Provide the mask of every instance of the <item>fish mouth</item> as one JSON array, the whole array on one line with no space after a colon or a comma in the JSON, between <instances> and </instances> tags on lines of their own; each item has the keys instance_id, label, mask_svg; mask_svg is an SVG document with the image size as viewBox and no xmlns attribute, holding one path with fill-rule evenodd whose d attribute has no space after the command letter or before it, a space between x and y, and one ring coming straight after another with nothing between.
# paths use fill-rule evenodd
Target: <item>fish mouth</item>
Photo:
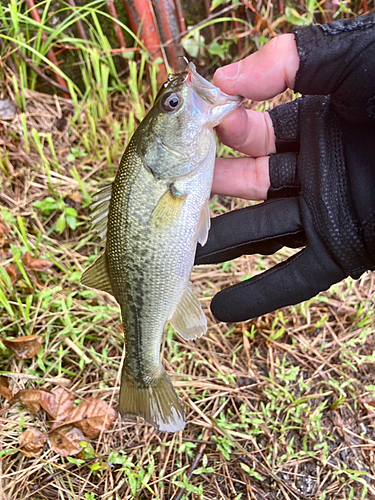
<instances>
[{"instance_id":1,"label":"fish mouth","mask_svg":"<svg viewBox=\"0 0 375 500\"><path fill-rule=\"evenodd\" d=\"M202 98L208 102L213 105L219 105L224 103L233 102L237 103L245 100L241 96L235 95L229 95L223 92L217 87L208 81L197 72L195 65L191 62L189 62L188 67L188 74L187 81L193 86L196 91Z\"/></svg>"},{"instance_id":2,"label":"fish mouth","mask_svg":"<svg viewBox=\"0 0 375 500\"><path fill-rule=\"evenodd\" d=\"M193 99L193 106L206 114L209 118L206 122L207 126L215 127L231 112L241 105L244 100L243 97L236 95L229 95L225 93L208 81L197 72L195 65L184 57L187 67L185 71L169 75L167 80L163 86L166 89L177 92L187 85L193 92L197 96L203 101ZM203 109L204 102L208 104Z\"/></svg>"},{"instance_id":3,"label":"fish mouth","mask_svg":"<svg viewBox=\"0 0 375 500\"><path fill-rule=\"evenodd\" d=\"M223 118L235 109L240 106L244 99L243 97L236 95L229 95L223 92L217 87L201 76L197 71L195 66L191 61L188 64L186 81L203 100L210 104L210 114L211 116L210 125L215 126L221 122Z\"/></svg>"}]
</instances>

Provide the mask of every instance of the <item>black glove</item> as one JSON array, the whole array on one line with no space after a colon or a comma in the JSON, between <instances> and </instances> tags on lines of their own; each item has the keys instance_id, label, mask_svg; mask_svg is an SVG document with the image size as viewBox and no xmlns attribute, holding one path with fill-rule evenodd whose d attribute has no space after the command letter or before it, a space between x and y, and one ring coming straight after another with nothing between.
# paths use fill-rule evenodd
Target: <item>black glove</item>
<instances>
[{"instance_id":1,"label":"black glove","mask_svg":"<svg viewBox=\"0 0 375 500\"><path fill-rule=\"evenodd\" d=\"M365 270L375 269L375 16L365 16L352 20L335 21L327 25L299 28L294 32L300 59L300 66L296 76L295 90L304 94L311 94L276 108L270 112L277 140L277 154L270 156L270 172L271 186L268 192L269 201L214 218L206 245L197 249L196 264L220 263L248 253L272 254L284 246L305 248L284 262L253 278L225 289L215 296L211 305L212 312L218 320L230 322L247 320L285 306L295 304L308 299L349 275L357 279Z\"/></svg>"}]
</instances>

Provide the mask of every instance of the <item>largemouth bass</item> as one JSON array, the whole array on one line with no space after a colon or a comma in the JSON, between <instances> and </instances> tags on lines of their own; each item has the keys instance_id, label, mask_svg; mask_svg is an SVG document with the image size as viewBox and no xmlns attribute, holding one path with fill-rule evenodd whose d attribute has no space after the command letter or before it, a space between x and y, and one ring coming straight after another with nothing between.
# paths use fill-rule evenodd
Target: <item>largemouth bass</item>
<instances>
[{"instance_id":1,"label":"largemouth bass","mask_svg":"<svg viewBox=\"0 0 375 500\"><path fill-rule=\"evenodd\" d=\"M83 275L81 283L112 294L120 305L125 337L125 356L121 382L119 410L125 416L141 416L158 430L174 432L184 428L185 420L183 407L160 361L160 350L164 327L167 320L184 339L198 338L206 332L207 322L199 301L194 295L189 278L193 265L197 242L205 245L210 225L208 201L212 184L216 145L213 129L229 113L239 106L242 100L239 96L228 96L198 74L191 62L186 71L170 76L157 95L154 105L135 132L124 153L114 182L100 191L94 199L93 223L100 235L106 240L104 252Z\"/></svg>"}]
</instances>

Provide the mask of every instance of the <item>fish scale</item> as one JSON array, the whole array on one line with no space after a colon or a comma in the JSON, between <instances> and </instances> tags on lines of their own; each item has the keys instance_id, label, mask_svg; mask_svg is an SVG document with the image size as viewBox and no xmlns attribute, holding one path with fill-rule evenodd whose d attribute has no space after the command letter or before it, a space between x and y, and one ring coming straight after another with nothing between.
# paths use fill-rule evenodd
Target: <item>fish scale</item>
<instances>
[{"instance_id":1,"label":"fish scale","mask_svg":"<svg viewBox=\"0 0 375 500\"><path fill-rule=\"evenodd\" d=\"M160 361L160 349L165 324L169 321L178 333L186 340L198 338L206 332L207 322L198 299L194 295L189 278L193 266L197 242L205 244L210 224L208 204L212 183L216 146L213 129L224 117L241 103L239 96L228 96L198 75L191 62L187 71L170 77L158 93L153 107L137 129L123 155L112 189L106 187L95 196L94 222L99 234L106 238L106 250L84 274L81 281L85 285L100 289L112 294L120 305L125 339L125 354L120 393L120 412L126 416L141 416L158 430L174 432L184 427L185 419L183 407ZM102 230L107 221L107 231Z\"/></svg>"}]
</instances>

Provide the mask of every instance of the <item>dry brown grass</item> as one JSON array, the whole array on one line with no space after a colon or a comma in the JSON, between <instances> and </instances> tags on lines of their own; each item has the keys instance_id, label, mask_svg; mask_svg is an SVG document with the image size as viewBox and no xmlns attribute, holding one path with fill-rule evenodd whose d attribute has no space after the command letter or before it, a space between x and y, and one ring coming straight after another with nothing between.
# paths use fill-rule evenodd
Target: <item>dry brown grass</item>
<instances>
[{"instance_id":1,"label":"dry brown grass","mask_svg":"<svg viewBox=\"0 0 375 500\"><path fill-rule=\"evenodd\" d=\"M109 432L102 434L82 458L83 462L70 462L46 448L39 458L25 458L19 451L18 439L22 431L30 427L47 430L45 413L33 415L17 406L10 407L1 399L0 498L10 500L43 499L112 500L143 499L178 500L182 498L225 499L324 499L375 498L374 454L375 450L375 363L374 273L365 274L359 281L347 280L309 302L273 313L248 322L230 325L216 323L209 310L210 298L220 289L273 265L290 254L287 249L271 257L245 256L226 266L203 266L195 269L192 278L209 320L209 334L194 343L187 343L169 330L163 342L164 363L185 406L187 417L186 429L174 435L157 434L150 425L118 419ZM0 266L14 263L18 252L23 253L27 244L35 255L55 260L55 265L49 272L30 275L31 288L21 274L14 287L4 291L14 315L10 316L6 308L0 309L0 332L2 337L37 333L44 337L44 351L31 361L16 361L5 348L0 347L0 368L10 380L10 389L68 387L79 400L91 396L101 398L116 407L119 388L118 370L122 359L122 336L117 306L107 295L84 293L73 273L82 270L98 245L88 226L88 209L84 204L79 184L72 176L67 156L72 147L81 147L80 139L88 127L84 109L82 122L68 123L74 111L71 101L29 92L27 96L26 123L30 135L33 127L41 134L50 133L59 162L48 174L33 142L27 152L20 115L11 122L0 121L1 186L0 201L9 231ZM114 169L106 167L103 152L107 143L113 140L112 122L122 123L127 106L114 103L107 120L99 124L98 148L73 163L91 194L106 177L113 175ZM57 208L45 217L32 204L51 195L74 207L82 224L76 230L66 229L60 235L53 228L60 212ZM218 199L214 208L216 213L243 205L244 201ZM53 166L53 156L45 139L43 153ZM22 218L26 232L25 243L18 218ZM25 315L25 303L31 294L30 311ZM81 195L70 201L67 196L77 191ZM127 133L123 130L119 139L126 143ZM184 475L188 489L183 490Z\"/></svg>"}]
</instances>

